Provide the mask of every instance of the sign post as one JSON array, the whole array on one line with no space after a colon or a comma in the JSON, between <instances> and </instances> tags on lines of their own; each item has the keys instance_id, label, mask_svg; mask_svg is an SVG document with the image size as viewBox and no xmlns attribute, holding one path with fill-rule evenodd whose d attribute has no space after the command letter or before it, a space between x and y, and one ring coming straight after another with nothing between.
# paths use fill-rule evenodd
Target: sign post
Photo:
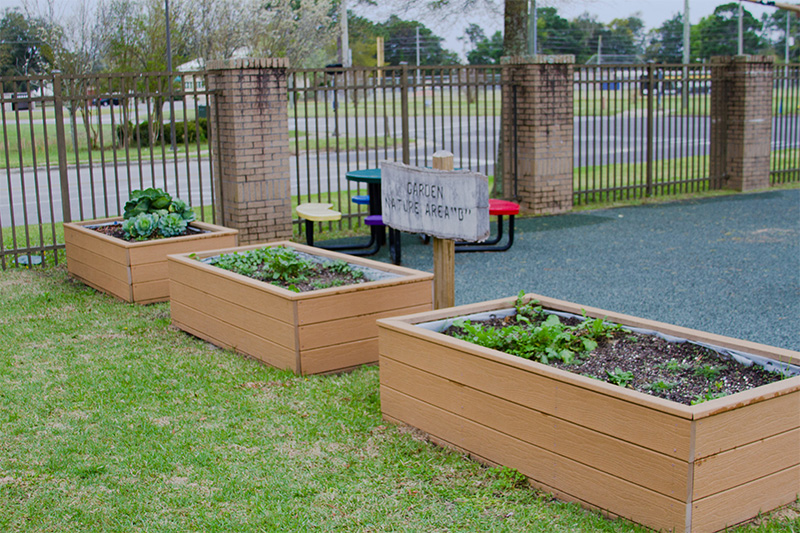
<instances>
[{"instance_id":1,"label":"sign post","mask_svg":"<svg viewBox=\"0 0 800 533\"><path fill-rule=\"evenodd\" d=\"M381 162L382 207L384 224L403 231L426 234L433 237L434 263L434 305L436 309L453 306L455 302L454 275L455 239L473 242L485 240L489 234L488 193L488 180L485 175L465 170L453 171L453 154L445 151L438 151L433 154L433 170L385 161Z\"/></svg>"},{"instance_id":2,"label":"sign post","mask_svg":"<svg viewBox=\"0 0 800 533\"><path fill-rule=\"evenodd\" d=\"M434 309L451 307L455 306L455 282L454 278L455 256L455 241L451 239L444 239L433 236L434 267ZM433 168L437 170L450 171L454 170L453 154L445 151L438 151L433 154Z\"/></svg>"}]
</instances>

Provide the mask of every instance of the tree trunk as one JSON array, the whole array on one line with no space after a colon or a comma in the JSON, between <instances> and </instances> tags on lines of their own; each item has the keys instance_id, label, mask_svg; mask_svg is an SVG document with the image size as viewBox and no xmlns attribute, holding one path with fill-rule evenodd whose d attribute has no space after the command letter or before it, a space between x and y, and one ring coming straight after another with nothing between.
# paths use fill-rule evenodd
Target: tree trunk
<instances>
[{"instance_id":1,"label":"tree trunk","mask_svg":"<svg viewBox=\"0 0 800 533\"><path fill-rule=\"evenodd\" d=\"M504 23L504 40L503 44L505 56L523 55L527 53L528 0L505 0Z\"/></svg>"}]
</instances>

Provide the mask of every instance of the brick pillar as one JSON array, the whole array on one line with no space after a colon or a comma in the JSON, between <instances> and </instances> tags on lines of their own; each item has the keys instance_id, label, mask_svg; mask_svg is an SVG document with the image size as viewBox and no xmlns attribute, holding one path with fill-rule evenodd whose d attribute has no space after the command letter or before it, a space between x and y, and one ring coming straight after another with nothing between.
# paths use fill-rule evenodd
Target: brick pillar
<instances>
[{"instance_id":1,"label":"brick pillar","mask_svg":"<svg viewBox=\"0 0 800 533\"><path fill-rule=\"evenodd\" d=\"M225 226L239 229L239 243L246 244L292 237L286 70L289 64L287 59L246 59L210 61L207 66L210 88L214 93L213 100L218 139L212 139L214 174L216 178L217 222Z\"/></svg>"},{"instance_id":2,"label":"brick pillar","mask_svg":"<svg viewBox=\"0 0 800 533\"><path fill-rule=\"evenodd\" d=\"M506 197L515 197L523 212L535 214L552 214L570 210L573 205L573 72L574 56L515 56L501 58L510 82L503 86L503 190Z\"/></svg>"},{"instance_id":3,"label":"brick pillar","mask_svg":"<svg viewBox=\"0 0 800 533\"><path fill-rule=\"evenodd\" d=\"M772 127L773 57L744 55L731 57L719 56L711 58L712 89L711 94L711 149L710 172L713 188L725 187L741 191L768 187L770 183L770 159Z\"/></svg>"}]
</instances>

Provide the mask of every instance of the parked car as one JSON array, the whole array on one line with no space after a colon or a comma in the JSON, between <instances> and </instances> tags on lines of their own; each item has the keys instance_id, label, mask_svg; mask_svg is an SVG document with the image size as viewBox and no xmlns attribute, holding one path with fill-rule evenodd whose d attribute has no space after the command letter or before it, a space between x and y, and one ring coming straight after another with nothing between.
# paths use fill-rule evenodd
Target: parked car
<instances>
[{"instance_id":1,"label":"parked car","mask_svg":"<svg viewBox=\"0 0 800 533\"><path fill-rule=\"evenodd\" d=\"M120 100L118 96L107 96L109 97L96 98L92 100L92 105L99 106L104 106L102 107L113 105L120 105Z\"/></svg>"}]
</instances>

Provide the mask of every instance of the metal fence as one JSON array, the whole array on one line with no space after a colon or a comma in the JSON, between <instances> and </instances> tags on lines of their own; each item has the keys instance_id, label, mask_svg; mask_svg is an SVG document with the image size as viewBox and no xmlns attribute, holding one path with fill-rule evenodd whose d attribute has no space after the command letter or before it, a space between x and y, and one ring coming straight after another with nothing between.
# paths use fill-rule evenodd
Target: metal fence
<instances>
[{"instance_id":1,"label":"metal fence","mask_svg":"<svg viewBox=\"0 0 800 533\"><path fill-rule=\"evenodd\" d=\"M576 66L574 95L575 109L575 132L574 199L577 204L633 199L647 196L677 194L707 189L709 184L710 104L711 81L709 68L702 66L626 65Z\"/></svg>"},{"instance_id":2,"label":"metal fence","mask_svg":"<svg viewBox=\"0 0 800 533\"><path fill-rule=\"evenodd\" d=\"M119 215L131 189L160 186L198 209L200 219L214 219L214 181L210 147L214 139L213 102L204 72L68 77L0 78L0 113L4 122L0 158L4 176L0 181L0 267L33 262L38 258L57 263L63 240L59 222L65 219L92 219ZM376 167L383 158L421 166L430 164L433 153L441 148L455 153L455 164L494 177L499 153L503 67L482 66L296 69L288 71L288 103L291 185L294 202L329 201L345 214L342 225L350 228L365 211L349 199L365 191L345 178L348 171ZM574 67L574 198L577 205L699 191L718 186L721 177L710 176L710 69L703 65L595 65ZM775 66L771 183L776 184L800 181L800 65Z\"/></svg>"},{"instance_id":3,"label":"metal fence","mask_svg":"<svg viewBox=\"0 0 800 533\"><path fill-rule=\"evenodd\" d=\"M773 126L770 181L773 185L800 181L800 65L790 65L788 66L776 66L774 71L773 120Z\"/></svg>"},{"instance_id":4,"label":"metal fence","mask_svg":"<svg viewBox=\"0 0 800 533\"><path fill-rule=\"evenodd\" d=\"M288 79L290 130L290 150L292 154L292 189L300 201L322 201L334 203L350 223L364 212L348 200L354 195L364 192L346 179L347 171L378 167L381 160L400 161L418 166L430 165L433 152L442 149L453 152L456 166L493 175L501 117L501 67L413 67L399 67L308 70L291 70Z\"/></svg>"},{"instance_id":5,"label":"metal fence","mask_svg":"<svg viewBox=\"0 0 800 533\"><path fill-rule=\"evenodd\" d=\"M59 262L57 251L64 246L59 221L119 216L131 190L160 187L198 207L212 206L198 211L201 219L213 217L213 178L208 141L212 127L205 73L195 72L169 76L165 73L63 77L57 74L46 77L4 78L0 81L0 112L3 122L1 164L5 175L0 182L0 266L4 268L11 262L30 264L43 260Z\"/></svg>"}]
</instances>

